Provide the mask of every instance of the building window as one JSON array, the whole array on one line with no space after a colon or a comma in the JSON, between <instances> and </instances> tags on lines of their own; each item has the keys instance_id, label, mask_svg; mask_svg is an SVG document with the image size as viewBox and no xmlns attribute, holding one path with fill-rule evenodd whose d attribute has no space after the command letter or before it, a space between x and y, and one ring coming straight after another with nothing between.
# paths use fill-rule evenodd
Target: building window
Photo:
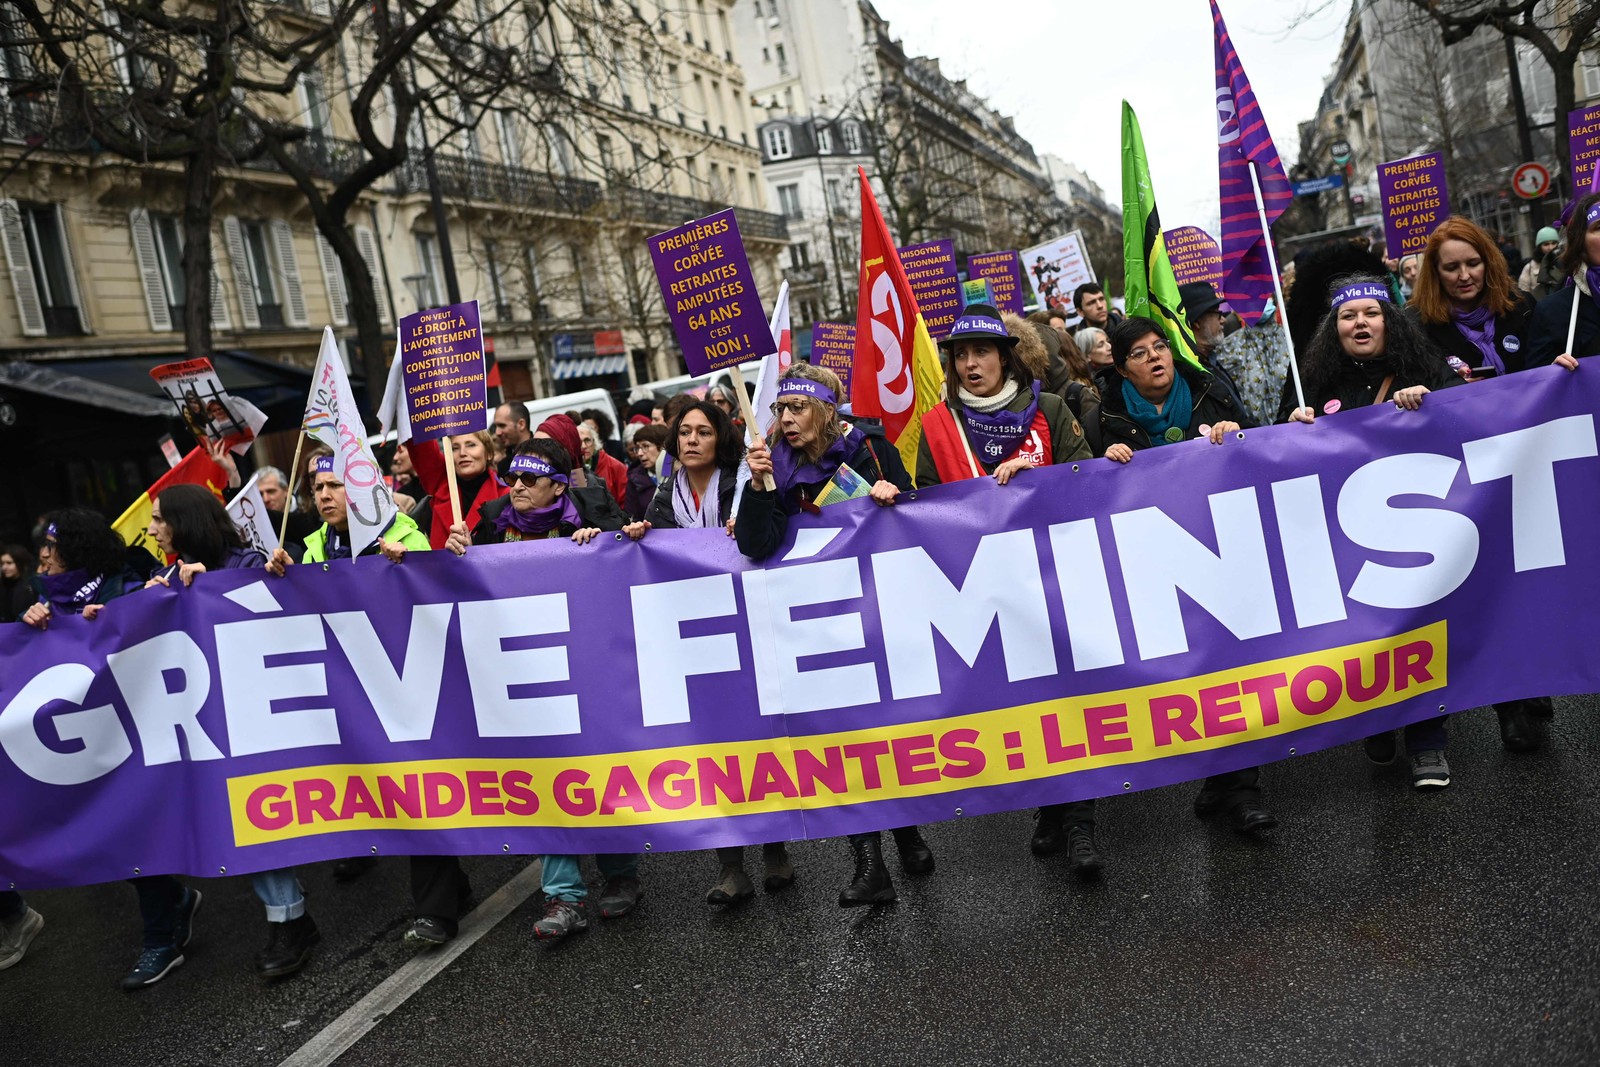
<instances>
[{"instance_id":1,"label":"building window","mask_svg":"<svg viewBox=\"0 0 1600 1067\"><path fill-rule=\"evenodd\" d=\"M819 125L815 127L817 146L819 154L825 155L832 154L833 150L832 133L828 127Z\"/></svg>"},{"instance_id":2,"label":"building window","mask_svg":"<svg viewBox=\"0 0 1600 1067\"><path fill-rule=\"evenodd\" d=\"M152 214L148 218L162 286L170 320L174 323L183 323L183 310L186 303L186 280L182 258L182 222L177 216Z\"/></svg>"},{"instance_id":3,"label":"building window","mask_svg":"<svg viewBox=\"0 0 1600 1067\"><path fill-rule=\"evenodd\" d=\"M802 268L808 266L810 262L810 255L808 242L795 242L790 245L791 265L796 268Z\"/></svg>"},{"instance_id":4,"label":"building window","mask_svg":"<svg viewBox=\"0 0 1600 1067\"><path fill-rule=\"evenodd\" d=\"M841 180L837 178L828 178L827 183L827 192L830 211L840 214L844 209Z\"/></svg>"},{"instance_id":5,"label":"building window","mask_svg":"<svg viewBox=\"0 0 1600 1067\"><path fill-rule=\"evenodd\" d=\"M503 269L499 260L499 251L497 243L493 241L486 241L484 247L487 274L494 306L495 317L501 320L509 320L513 319L512 306L504 282Z\"/></svg>"},{"instance_id":6,"label":"building window","mask_svg":"<svg viewBox=\"0 0 1600 1067\"><path fill-rule=\"evenodd\" d=\"M0 228L3 232L5 254L10 271L24 334L55 336L89 333L87 319L83 311L60 205L30 204L0 199Z\"/></svg>"},{"instance_id":7,"label":"building window","mask_svg":"<svg viewBox=\"0 0 1600 1067\"><path fill-rule=\"evenodd\" d=\"M773 161L788 159L793 155L790 131L786 125L775 125L767 128L763 133L763 142L767 159Z\"/></svg>"},{"instance_id":8,"label":"building window","mask_svg":"<svg viewBox=\"0 0 1600 1067\"><path fill-rule=\"evenodd\" d=\"M549 156L549 164L563 177L570 177L573 172L573 158L570 144L564 131L558 126L552 123L546 123L543 127L544 136Z\"/></svg>"},{"instance_id":9,"label":"building window","mask_svg":"<svg viewBox=\"0 0 1600 1067\"><path fill-rule=\"evenodd\" d=\"M303 117L306 127L315 134L324 135L329 134L331 127L331 114L320 71L313 67L303 72L299 84Z\"/></svg>"},{"instance_id":10,"label":"building window","mask_svg":"<svg viewBox=\"0 0 1600 1067\"><path fill-rule=\"evenodd\" d=\"M1590 97L1600 96L1600 50L1593 50L1583 53L1582 60L1585 96Z\"/></svg>"},{"instance_id":11,"label":"building window","mask_svg":"<svg viewBox=\"0 0 1600 1067\"><path fill-rule=\"evenodd\" d=\"M441 306L443 302L438 253L435 236L427 234L417 234L416 239L419 267L421 276L420 289L422 300L422 306L419 310Z\"/></svg>"},{"instance_id":12,"label":"building window","mask_svg":"<svg viewBox=\"0 0 1600 1067\"><path fill-rule=\"evenodd\" d=\"M508 165L517 166L522 162L521 140L515 114L507 111L497 112L502 161Z\"/></svg>"},{"instance_id":13,"label":"building window","mask_svg":"<svg viewBox=\"0 0 1600 1067\"><path fill-rule=\"evenodd\" d=\"M569 273L578 296L580 306L584 315L592 315L594 311L578 245L569 243L567 247Z\"/></svg>"},{"instance_id":14,"label":"building window","mask_svg":"<svg viewBox=\"0 0 1600 1067\"><path fill-rule=\"evenodd\" d=\"M846 152L852 155L863 154L863 140L859 124L852 119L843 123L841 131Z\"/></svg>"},{"instance_id":15,"label":"building window","mask_svg":"<svg viewBox=\"0 0 1600 1067\"><path fill-rule=\"evenodd\" d=\"M263 224L258 221L243 221L240 225L246 256L246 261L262 328L281 328L284 324L283 308L275 283L271 249Z\"/></svg>"},{"instance_id":16,"label":"building window","mask_svg":"<svg viewBox=\"0 0 1600 1067\"><path fill-rule=\"evenodd\" d=\"M784 45L778 42L774 47L780 74L786 73L787 69L787 60Z\"/></svg>"},{"instance_id":17,"label":"building window","mask_svg":"<svg viewBox=\"0 0 1600 1067\"><path fill-rule=\"evenodd\" d=\"M797 184L790 184L777 187L781 211L785 218L796 221L802 217L799 193Z\"/></svg>"},{"instance_id":18,"label":"building window","mask_svg":"<svg viewBox=\"0 0 1600 1067\"><path fill-rule=\"evenodd\" d=\"M608 177L615 172L615 160L612 142L608 136L599 135L596 139L598 154L603 173Z\"/></svg>"},{"instance_id":19,"label":"building window","mask_svg":"<svg viewBox=\"0 0 1600 1067\"><path fill-rule=\"evenodd\" d=\"M752 208L758 208L761 203L758 180L756 173L752 171L747 173L748 184L749 206Z\"/></svg>"}]
</instances>

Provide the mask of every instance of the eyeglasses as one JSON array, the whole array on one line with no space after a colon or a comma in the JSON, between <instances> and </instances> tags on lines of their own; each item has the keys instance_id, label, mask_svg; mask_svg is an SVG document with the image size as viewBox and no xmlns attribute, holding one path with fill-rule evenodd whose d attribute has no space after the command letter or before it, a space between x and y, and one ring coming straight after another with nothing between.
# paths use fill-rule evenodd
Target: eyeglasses
<instances>
[{"instance_id":1,"label":"eyeglasses","mask_svg":"<svg viewBox=\"0 0 1600 1067\"><path fill-rule=\"evenodd\" d=\"M1156 341L1148 349L1144 348L1137 349L1129 353L1125 362L1136 365L1140 365L1152 361L1161 356L1169 354L1171 350L1169 344L1165 341Z\"/></svg>"},{"instance_id":2,"label":"eyeglasses","mask_svg":"<svg viewBox=\"0 0 1600 1067\"><path fill-rule=\"evenodd\" d=\"M807 401L798 400L780 401L771 404L770 409L774 416L780 416L786 412L797 415L801 414L807 408Z\"/></svg>"},{"instance_id":3,"label":"eyeglasses","mask_svg":"<svg viewBox=\"0 0 1600 1067\"><path fill-rule=\"evenodd\" d=\"M549 476L526 472L520 472L509 476L511 484L519 484L526 488L535 488L540 480Z\"/></svg>"}]
</instances>

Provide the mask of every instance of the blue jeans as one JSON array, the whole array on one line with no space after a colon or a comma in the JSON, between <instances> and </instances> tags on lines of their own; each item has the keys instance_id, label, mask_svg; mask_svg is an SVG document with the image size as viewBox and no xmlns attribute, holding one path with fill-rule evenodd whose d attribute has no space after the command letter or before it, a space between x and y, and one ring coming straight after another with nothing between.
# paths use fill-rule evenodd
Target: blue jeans
<instances>
[{"instance_id":1,"label":"blue jeans","mask_svg":"<svg viewBox=\"0 0 1600 1067\"><path fill-rule=\"evenodd\" d=\"M547 899L559 899L576 903L586 898L588 891L582 876L579 863L580 857L575 855L544 855L542 859L542 887ZM607 879L622 877L637 877L640 854L596 854L595 861L601 875Z\"/></svg>"},{"instance_id":2,"label":"blue jeans","mask_svg":"<svg viewBox=\"0 0 1600 1067\"><path fill-rule=\"evenodd\" d=\"M1424 750L1444 750L1447 745L1446 723L1449 716L1441 716L1408 725L1404 729L1405 746L1407 753L1413 755Z\"/></svg>"},{"instance_id":3,"label":"blue jeans","mask_svg":"<svg viewBox=\"0 0 1600 1067\"><path fill-rule=\"evenodd\" d=\"M252 876L252 884L256 894L265 907L267 922L272 923L282 923L297 919L306 913L303 892L294 871L291 867L286 869L258 872Z\"/></svg>"}]
</instances>

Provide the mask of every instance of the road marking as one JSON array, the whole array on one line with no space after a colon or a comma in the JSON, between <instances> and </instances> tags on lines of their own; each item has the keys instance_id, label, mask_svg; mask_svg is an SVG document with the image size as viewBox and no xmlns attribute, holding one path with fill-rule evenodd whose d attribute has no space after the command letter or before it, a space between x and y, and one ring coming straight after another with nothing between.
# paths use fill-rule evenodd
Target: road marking
<instances>
[{"instance_id":1,"label":"road marking","mask_svg":"<svg viewBox=\"0 0 1600 1067\"><path fill-rule=\"evenodd\" d=\"M456 937L436 950L419 952L281 1063L281 1067L327 1067L541 888L540 861L534 860L462 920Z\"/></svg>"}]
</instances>

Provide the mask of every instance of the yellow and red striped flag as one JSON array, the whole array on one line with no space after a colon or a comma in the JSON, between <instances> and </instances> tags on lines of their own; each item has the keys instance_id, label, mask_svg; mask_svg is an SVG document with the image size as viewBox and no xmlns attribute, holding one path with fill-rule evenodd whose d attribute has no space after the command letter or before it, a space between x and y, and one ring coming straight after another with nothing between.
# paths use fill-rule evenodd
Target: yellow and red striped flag
<instances>
[{"instance_id":1,"label":"yellow and red striped flag","mask_svg":"<svg viewBox=\"0 0 1600 1067\"><path fill-rule=\"evenodd\" d=\"M228 478L226 471L212 459L204 448L197 446L136 499L111 526L131 546L142 547L163 562L169 562L146 534L151 518L154 501L161 491L174 484L196 484L206 486L222 501Z\"/></svg>"}]
</instances>

